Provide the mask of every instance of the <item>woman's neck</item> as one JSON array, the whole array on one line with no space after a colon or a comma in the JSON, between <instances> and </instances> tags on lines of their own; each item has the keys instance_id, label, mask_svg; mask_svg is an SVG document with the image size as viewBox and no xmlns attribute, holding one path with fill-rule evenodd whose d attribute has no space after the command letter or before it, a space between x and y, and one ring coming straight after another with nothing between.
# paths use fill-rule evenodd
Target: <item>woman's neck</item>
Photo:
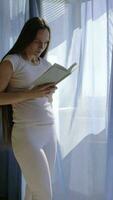
<instances>
[{"instance_id":1,"label":"woman's neck","mask_svg":"<svg viewBox=\"0 0 113 200\"><path fill-rule=\"evenodd\" d=\"M33 56L35 55L30 55L23 53L22 56L24 59L29 61L33 63L34 64L38 64L40 61L39 57Z\"/></svg>"}]
</instances>

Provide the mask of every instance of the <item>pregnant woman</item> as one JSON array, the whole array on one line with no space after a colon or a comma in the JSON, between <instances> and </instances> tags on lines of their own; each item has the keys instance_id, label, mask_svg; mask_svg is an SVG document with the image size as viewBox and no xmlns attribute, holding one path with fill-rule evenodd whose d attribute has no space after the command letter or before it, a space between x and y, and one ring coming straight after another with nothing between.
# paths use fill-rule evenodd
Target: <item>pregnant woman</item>
<instances>
[{"instance_id":1,"label":"pregnant woman","mask_svg":"<svg viewBox=\"0 0 113 200\"><path fill-rule=\"evenodd\" d=\"M10 50L4 57L0 65L0 105L12 105L13 115L12 142L12 146L16 160L18 162L26 181L27 185L27 189L25 197L26 200L52 200L52 185L51 180L53 172L55 160L56 150L56 138L54 122L54 118L53 114L51 98L56 89L56 85L54 83L50 83L38 86L34 86L35 80L47 70L51 65L48 61L44 58L47 52L49 45L51 36L50 35L50 29L43 19L35 17L27 21L24 26L17 40L14 45Z\"/></svg>"}]
</instances>

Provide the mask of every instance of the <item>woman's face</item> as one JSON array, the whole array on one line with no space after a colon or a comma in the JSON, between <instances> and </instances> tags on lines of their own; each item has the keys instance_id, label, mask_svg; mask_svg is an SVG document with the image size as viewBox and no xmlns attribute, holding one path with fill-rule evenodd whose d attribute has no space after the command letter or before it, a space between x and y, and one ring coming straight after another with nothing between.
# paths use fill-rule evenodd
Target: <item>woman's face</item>
<instances>
[{"instance_id":1,"label":"woman's face","mask_svg":"<svg viewBox=\"0 0 113 200\"><path fill-rule=\"evenodd\" d=\"M46 48L48 43L50 39L49 31L46 29L41 29L37 32L36 37L29 46L25 49L25 53L28 58L31 58L35 56L35 57L39 57Z\"/></svg>"}]
</instances>

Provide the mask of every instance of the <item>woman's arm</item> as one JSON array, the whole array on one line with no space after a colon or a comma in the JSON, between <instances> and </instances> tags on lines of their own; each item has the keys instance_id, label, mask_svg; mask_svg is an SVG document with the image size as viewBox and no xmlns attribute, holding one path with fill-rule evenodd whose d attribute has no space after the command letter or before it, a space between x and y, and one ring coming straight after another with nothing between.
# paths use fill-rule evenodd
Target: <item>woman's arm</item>
<instances>
[{"instance_id":1,"label":"woman's arm","mask_svg":"<svg viewBox=\"0 0 113 200\"><path fill-rule=\"evenodd\" d=\"M6 89L8 85L13 73L13 69L12 65L10 61L3 61L0 65L0 105L5 105L18 103L27 100L34 99L39 97L43 97L52 92L56 87L53 83L51 84L47 84L40 86L38 86L30 90L27 90L15 92L5 92Z\"/></svg>"}]
</instances>

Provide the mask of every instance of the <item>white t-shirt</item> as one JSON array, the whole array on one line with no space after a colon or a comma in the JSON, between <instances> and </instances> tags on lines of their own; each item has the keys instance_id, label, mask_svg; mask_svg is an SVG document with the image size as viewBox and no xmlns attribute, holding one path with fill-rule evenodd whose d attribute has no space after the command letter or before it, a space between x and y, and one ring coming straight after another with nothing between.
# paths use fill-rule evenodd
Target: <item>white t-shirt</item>
<instances>
[{"instance_id":1,"label":"white t-shirt","mask_svg":"<svg viewBox=\"0 0 113 200\"><path fill-rule=\"evenodd\" d=\"M24 59L19 55L15 54L11 55L9 55L3 60L8 60L12 63L13 69L13 75L9 83L8 91L21 91L25 89L29 89L32 85L34 85L35 80L48 69L51 65L51 64L44 59L40 58L40 63L36 65L37 64L32 64L31 62ZM53 112L52 107L50 102L49 102L47 97L41 97L43 98L38 98L31 100L24 101L19 103L15 104L12 105L13 109L13 119L14 123L19 124L29 125L32 124L52 124L54 121Z\"/></svg>"}]
</instances>

